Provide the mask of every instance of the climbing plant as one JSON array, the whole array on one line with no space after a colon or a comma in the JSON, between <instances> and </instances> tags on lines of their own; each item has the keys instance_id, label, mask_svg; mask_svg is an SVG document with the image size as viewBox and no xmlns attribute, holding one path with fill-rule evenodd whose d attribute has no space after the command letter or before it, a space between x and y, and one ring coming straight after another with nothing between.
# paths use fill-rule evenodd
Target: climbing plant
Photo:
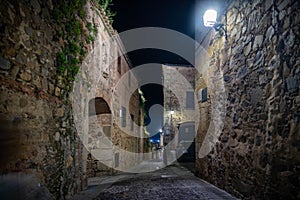
<instances>
[{"instance_id":1,"label":"climbing plant","mask_svg":"<svg viewBox=\"0 0 300 200\"><path fill-rule=\"evenodd\" d=\"M72 88L72 84L87 53L88 44L94 41L98 32L96 25L92 22L87 21L85 6L86 6L88 0L56 0L51 14L53 22L53 27L55 27L55 33L54 40L59 41L60 45L60 50L56 56L55 64L57 72L56 80L58 85L63 85L62 99L65 106L71 106L69 95ZM66 160L68 155L63 144L71 141L70 143L75 144L76 137L74 126L66 126L66 127L62 134L60 134L60 139L58 142L52 135L48 138L54 145L46 147L48 152L53 152L53 156L52 160L47 157L45 157L44 163L56 163L56 170L51 173L47 174L46 181L49 189L51 193L55 194L56 199L65 199L67 194L71 191L70 187L75 187L76 184L71 184L74 180L74 172L72 168L66 167ZM65 117L63 122L73 123L71 109L66 109ZM104 10L108 10L108 6L112 3L108 0L108 4L99 4L99 6L106 6ZM62 121L60 118L56 118L58 125ZM75 152L75 146L67 148L74 148L71 152ZM110 13L109 11L105 13Z\"/></svg>"},{"instance_id":2,"label":"climbing plant","mask_svg":"<svg viewBox=\"0 0 300 200\"><path fill-rule=\"evenodd\" d=\"M98 5L105 11L105 15L107 16L109 21L110 21L111 25L113 22L113 18L116 14L116 12L114 12L110 9L110 5L111 6L113 5L112 0L94 0L94 2Z\"/></svg>"},{"instance_id":3,"label":"climbing plant","mask_svg":"<svg viewBox=\"0 0 300 200\"><path fill-rule=\"evenodd\" d=\"M58 37L63 39L66 42L61 51L57 54L56 63L58 75L64 78L62 80L64 84L68 85L74 81L75 77L79 70L80 64L84 58L86 54L87 50L85 43L89 44L94 41L98 31L97 27L93 23L86 21L86 13L84 7L88 0L68 0L64 1L57 1L54 7L53 12L53 17L58 26ZM116 15L110 10L109 6L112 5L112 0L93 0L96 4L104 10L106 15L111 23L113 22L112 17Z\"/></svg>"},{"instance_id":4,"label":"climbing plant","mask_svg":"<svg viewBox=\"0 0 300 200\"><path fill-rule=\"evenodd\" d=\"M86 53L86 48L82 42L88 37L87 33L83 29L83 23L87 23L85 19L86 15L84 8L84 6L87 2L87 0L69 0L65 1L57 1L54 8L53 12L53 16L55 21L58 25L58 29L60 29L59 36L61 38L66 42L62 49L57 55L56 64L59 75L64 77L64 84L67 84L73 81L79 69L80 63L83 59Z\"/></svg>"}]
</instances>

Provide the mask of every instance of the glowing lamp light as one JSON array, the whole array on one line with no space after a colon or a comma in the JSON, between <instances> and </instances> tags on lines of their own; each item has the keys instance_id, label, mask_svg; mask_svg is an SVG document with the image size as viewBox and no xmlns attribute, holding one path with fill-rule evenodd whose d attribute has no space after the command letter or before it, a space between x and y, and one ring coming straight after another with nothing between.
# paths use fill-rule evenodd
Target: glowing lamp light
<instances>
[{"instance_id":1,"label":"glowing lamp light","mask_svg":"<svg viewBox=\"0 0 300 200\"><path fill-rule=\"evenodd\" d=\"M173 111L170 111L171 116L172 115L176 112L172 110Z\"/></svg>"},{"instance_id":2,"label":"glowing lamp light","mask_svg":"<svg viewBox=\"0 0 300 200\"><path fill-rule=\"evenodd\" d=\"M215 10L209 9L211 10L206 10L206 11L203 16L204 26L209 27L213 27L215 25L217 17L217 11Z\"/></svg>"}]
</instances>

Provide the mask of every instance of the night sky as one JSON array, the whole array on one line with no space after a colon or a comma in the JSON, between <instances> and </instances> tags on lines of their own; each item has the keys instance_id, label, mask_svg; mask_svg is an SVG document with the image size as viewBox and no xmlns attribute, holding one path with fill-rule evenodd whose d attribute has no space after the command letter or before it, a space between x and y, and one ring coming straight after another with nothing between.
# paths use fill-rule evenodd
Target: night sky
<instances>
[{"instance_id":1,"label":"night sky","mask_svg":"<svg viewBox=\"0 0 300 200\"><path fill-rule=\"evenodd\" d=\"M114 5L110 8L118 13L114 18L113 27L119 32L135 28L144 27L162 27L172 29L181 32L190 36L190 37L194 37L195 28L194 27L195 14L194 13L195 8L195 4L194 0L140 0L113 0Z\"/></svg>"},{"instance_id":2,"label":"night sky","mask_svg":"<svg viewBox=\"0 0 300 200\"><path fill-rule=\"evenodd\" d=\"M129 0L113 0L114 5L110 8L117 13L114 18L113 27L120 33L127 30L143 27L160 27L175 30L194 38L194 34L195 30L194 26L195 22L195 16L194 12L195 8L195 4L194 0ZM143 49L130 52L128 54L134 66L152 62L161 63L188 64L185 60L169 52L155 49ZM194 45L191 48L191 53L194 54Z\"/></svg>"},{"instance_id":3,"label":"night sky","mask_svg":"<svg viewBox=\"0 0 300 200\"><path fill-rule=\"evenodd\" d=\"M127 30L144 27L159 27L171 29L187 35L193 39L195 30L194 26L195 22L195 0L113 0L114 5L110 8L117 13L114 18L113 27L120 33ZM132 63L133 67L148 63L175 64L190 64L179 56L172 53L156 49L141 49L127 53ZM147 102L146 107L148 110L152 105L157 104L163 105L163 91L161 85L148 84L142 87ZM146 122L150 123L151 121L156 123L154 130L147 130L151 133L159 129L160 124L162 124L162 113L156 113L154 117L152 116L147 118ZM189 48L191 54L194 55L194 45Z\"/></svg>"}]
</instances>

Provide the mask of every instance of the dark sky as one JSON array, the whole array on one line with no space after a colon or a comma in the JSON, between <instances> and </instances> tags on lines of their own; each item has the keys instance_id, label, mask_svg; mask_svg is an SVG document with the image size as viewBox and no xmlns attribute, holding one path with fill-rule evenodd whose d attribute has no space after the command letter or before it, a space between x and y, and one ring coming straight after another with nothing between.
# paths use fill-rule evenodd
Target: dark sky
<instances>
[{"instance_id":1,"label":"dark sky","mask_svg":"<svg viewBox=\"0 0 300 200\"><path fill-rule=\"evenodd\" d=\"M127 30L144 27L158 27L171 29L182 33L194 38L194 34L195 30L194 26L195 22L195 0L113 0L114 5L110 8L117 13L114 19L113 27L120 33ZM156 49L141 49L127 53L132 63L133 67L148 63L158 63L165 64L163 63L180 64L190 64L180 57L172 53ZM152 105L157 104L163 105L163 94L161 85L150 84L142 87L147 103L148 110ZM190 52L194 56L194 46L191 45ZM150 123L150 117L146 120ZM163 117L162 116L154 116L157 118ZM163 122L155 122L159 124ZM153 116L151 120L153 123ZM154 131L150 129L149 132Z\"/></svg>"},{"instance_id":2,"label":"dark sky","mask_svg":"<svg viewBox=\"0 0 300 200\"><path fill-rule=\"evenodd\" d=\"M195 21L194 12L195 4L194 0L113 0L113 4L112 9L118 13L114 18L114 22L113 27L119 32L135 28L148 26L163 27L168 28L179 31L193 37L195 29L194 26L194 19Z\"/></svg>"},{"instance_id":3,"label":"dark sky","mask_svg":"<svg viewBox=\"0 0 300 200\"><path fill-rule=\"evenodd\" d=\"M117 14L114 18L113 26L119 33L131 29L143 27L160 27L175 30L194 38L194 33L195 29L194 26L195 22L194 11L195 5L194 0L113 0L112 10L116 11ZM172 63L183 64L187 63L185 60L171 53L158 50L137 50L129 53L129 56L134 66L138 66L138 65L151 62L164 63ZM193 53L193 47L191 47L191 53Z\"/></svg>"}]
</instances>

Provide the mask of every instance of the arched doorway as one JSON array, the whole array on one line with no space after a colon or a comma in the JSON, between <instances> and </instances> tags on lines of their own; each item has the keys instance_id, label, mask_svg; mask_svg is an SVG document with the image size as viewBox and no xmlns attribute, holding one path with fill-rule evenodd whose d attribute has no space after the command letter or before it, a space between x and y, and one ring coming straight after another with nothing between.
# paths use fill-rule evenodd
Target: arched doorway
<instances>
[{"instance_id":1,"label":"arched doorway","mask_svg":"<svg viewBox=\"0 0 300 200\"><path fill-rule=\"evenodd\" d=\"M100 97L96 97L96 98L90 100L89 103L89 116L96 115L107 114L111 114L111 111L108 104L107 103L104 99Z\"/></svg>"},{"instance_id":2,"label":"arched doorway","mask_svg":"<svg viewBox=\"0 0 300 200\"><path fill-rule=\"evenodd\" d=\"M87 158L87 178L98 177L104 175L108 175L113 173L113 169L103 164L101 161L109 162L113 162L112 157L112 148L107 147L103 147L99 142L104 140L111 139L112 127L112 117L111 110L107 102L101 97L97 97L90 100L88 105L89 113L89 124L88 141L88 145L90 149ZM95 158L93 155L97 154L97 152L101 152L101 154L107 154L107 156L103 157L104 156Z\"/></svg>"}]
</instances>

